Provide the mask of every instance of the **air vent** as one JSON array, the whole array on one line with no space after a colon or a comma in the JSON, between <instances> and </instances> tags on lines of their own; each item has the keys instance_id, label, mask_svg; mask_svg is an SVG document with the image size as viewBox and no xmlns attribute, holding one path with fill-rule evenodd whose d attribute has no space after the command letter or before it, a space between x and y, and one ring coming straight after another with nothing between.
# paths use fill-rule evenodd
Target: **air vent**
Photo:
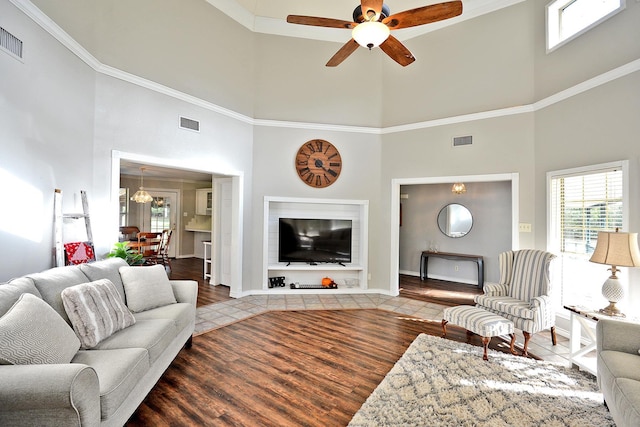
<instances>
[{"instance_id":1,"label":"air vent","mask_svg":"<svg viewBox=\"0 0 640 427\"><path fill-rule=\"evenodd\" d=\"M454 147L472 145L472 136L463 136L461 137L454 137L453 140L453 145Z\"/></svg>"},{"instance_id":2,"label":"air vent","mask_svg":"<svg viewBox=\"0 0 640 427\"><path fill-rule=\"evenodd\" d=\"M4 28L0 27L0 48L13 55L21 59L23 51L23 42L12 34L5 30Z\"/></svg>"},{"instance_id":3,"label":"air vent","mask_svg":"<svg viewBox=\"0 0 640 427\"><path fill-rule=\"evenodd\" d=\"M198 121L183 117L180 117L180 126L181 128L199 132L199 123Z\"/></svg>"}]
</instances>

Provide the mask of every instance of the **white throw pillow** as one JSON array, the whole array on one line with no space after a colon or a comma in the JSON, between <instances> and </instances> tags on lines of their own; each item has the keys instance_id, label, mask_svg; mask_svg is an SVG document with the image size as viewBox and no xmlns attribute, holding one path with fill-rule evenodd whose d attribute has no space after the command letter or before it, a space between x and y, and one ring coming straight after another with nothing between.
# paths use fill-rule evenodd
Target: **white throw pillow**
<instances>
[{"instance_id":1,"label":"white throw pillow","mask_svg":"<svg viewBox=\"0 0 640 427\"><path fill-rule=\"evenodd\" d=\"M126 295L126 303L130 310L135 313L166 305L172 304L177 302L174 295L173 290L163 265L158 264L151 266L136 266L134 267L126 266L119 269Z\"/></svg>"},{"instance_id":2,"label":"white throw pillow","mask_svg":"<svg viewBox=\"0 0 640 427\"><path fill-rule=\"evenodd\" d=\"M102 341L121 329L127 328L135 323L134 316L124 303L114 284L109 279L101 279L96 281L73 286L63 290L61 294L64 308L79 339L83 348L92 348Z\"/></svg>"},{"instance_id":3,"label":"white throw pillow","mask_svg":"<svg viewBox=\"0 0 640 427\"><path fill-rule=\"evenodd\" d=\"M61 316L50 306L46 302L31 294L24 293L0 320L0 364L26 365L31 364L65 364L70 362L80 348L80 342L71 328Z\"/></svg>"}]
</instances>

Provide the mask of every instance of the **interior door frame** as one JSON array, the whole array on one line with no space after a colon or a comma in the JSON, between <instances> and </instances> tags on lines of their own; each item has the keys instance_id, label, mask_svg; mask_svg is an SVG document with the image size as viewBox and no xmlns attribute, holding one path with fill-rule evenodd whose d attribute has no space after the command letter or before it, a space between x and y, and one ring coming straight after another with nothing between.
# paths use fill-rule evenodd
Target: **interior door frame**
<instances>
[{"instance_id":1,"label":"interior door frame","mask_svg":"<svg viewBox=\"0 0 640 427\"><path fill-rule=\"evenodd\" d=\"M402 185L440 184L444 183L467 182L479 182L510 181L511 185L512 221L511 225L512 233L512 249L519 249L519 173L504 173L498 174L459 176L429 177L405 178L396 178L391 180L391 193L390 218L391 224L400 224L400 190ZM399 259L400 237L399 227L392 226L390 240L390 295L395 296L399 295Z\"/></svg>"},{"instance_id":2,"label":"interior door frame","mask_svg":"<svg viewBox=\"0 0 640 427\"><path fill-rule=\"evenodd\" d=\"M112 150L111 163L111 206L113 217L117 221L119 209L120 167L121 160L126 160L134 162L171 168L200 172L210 174L217 178L230 178L232 183L232 204L231 269L230 296L237 299L243 295L242 286L242 259L243 249L242 245L243 227L244 172L238 171L233 171L207 166L194 167L192 162L188 164L182 160L162 158L146 155ZM212 234L212 245L220 239L219 230L215 230ZM117 228L113 228L113 240L117 242Z\"/></svg>"},{"instance_id":3,"label":"interior door frame","mask_svg":"<svg viewBox=\"0 0 640 427\"><path fill-rule=\"evenodd\" d=\"M146 190L153 196L154 193L171 193L175 194L176 201L173 214L175 215L175 220L172 225L172 229L176 230L181 228L181 217L180 212L182 212L181 207L181 196L182 194L181 189L173 189L151 188L145 187ZM177 249L180 245L180 233L174 232L171 238L170 245L169 257L176 257ZM139 216L146 216L146 210L138 212Z\"/></svg>"}]
</instances>

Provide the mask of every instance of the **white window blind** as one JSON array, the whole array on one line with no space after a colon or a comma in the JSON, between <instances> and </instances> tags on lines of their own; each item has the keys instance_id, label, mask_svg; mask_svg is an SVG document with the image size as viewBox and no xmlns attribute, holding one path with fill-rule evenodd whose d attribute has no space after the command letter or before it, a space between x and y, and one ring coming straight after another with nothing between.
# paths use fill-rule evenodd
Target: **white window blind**
<instances>
[{"instance_id":1,"label":"white window blind","mask_svg":"<svg viewBox=\"0 0 640 427\"><path fill-rule=\"evenodd\" d=\"M554 282L560 297L556 299L559 310L564 305L583 305L589 307L596 307L604 301L600 294L601 286L607 275L606 267L599 264L590 263L589 260L596 246L598 231L612 231L625 225L624 204L624 179L622 163L616 166L587 168L579 171L565 171L549 174L550 194L550 214L548 248L560 258L555 263Z\"/></svg>"}]
</instances>

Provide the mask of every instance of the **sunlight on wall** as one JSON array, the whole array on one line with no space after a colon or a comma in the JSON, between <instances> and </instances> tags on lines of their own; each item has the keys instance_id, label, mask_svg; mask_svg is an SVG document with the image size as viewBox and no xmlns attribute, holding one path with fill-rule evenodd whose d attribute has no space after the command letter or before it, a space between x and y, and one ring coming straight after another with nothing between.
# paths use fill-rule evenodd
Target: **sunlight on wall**
<instances>
[{"instance_id":1,"label":"sunlight on wall","mask_svg":"<svg viewBox=\"0 0 640 427\"><path fill-rule=\"evenodd\" d=\"M9 208L0 209L0 230L10 234L22 237L35 242L41 242L42 238L42 214L44 207L43 193L25 182L4 170L0 168L0 182L4 194L5 200L9 201Z\"/></svg>"}]
</instances>

